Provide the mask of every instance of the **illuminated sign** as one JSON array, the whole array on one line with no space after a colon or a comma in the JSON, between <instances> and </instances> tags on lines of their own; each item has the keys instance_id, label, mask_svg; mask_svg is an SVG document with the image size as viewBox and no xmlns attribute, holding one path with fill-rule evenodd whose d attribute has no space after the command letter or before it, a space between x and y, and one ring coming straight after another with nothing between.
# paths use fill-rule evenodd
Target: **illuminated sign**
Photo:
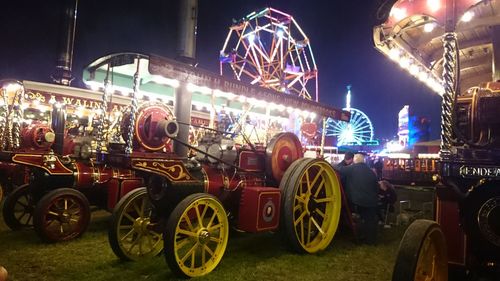
<instances>
[{"instance_id":1,"label":"illuminated sign","mask_svg":"<svg viewBox=\"0 0 500 281\"><path fill-rule=\"evenodd\" d=\"M465 178L468 177L475 177L496 178L500 178L500 167L494 166L465 166L465 165L460 167L460 171L459 172L461 176Z\"/></svg>"}]
</instances>

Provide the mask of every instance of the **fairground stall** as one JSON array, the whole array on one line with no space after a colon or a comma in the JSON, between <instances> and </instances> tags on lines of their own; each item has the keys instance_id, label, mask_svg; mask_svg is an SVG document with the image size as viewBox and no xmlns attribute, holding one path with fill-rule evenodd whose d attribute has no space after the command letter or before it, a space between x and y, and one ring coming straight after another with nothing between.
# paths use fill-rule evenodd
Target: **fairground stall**
<instances>
[{"instance_id":1,"label":"fairground stall","mask_svg":"<svg viewBox=\"0 0 500 281\"><path fill-rule=\"evenodd\" d=\"M498 279L500 254L500 240L499 213L500 191L499 186L500 153L498 140L500 125L497 113L500 103L499 84L500 10L500 3L496 1L450 0L387 1L378 11L381 24L374 28L374 39L375 47L406 72L426 85L434 92L442 97L440 162L436 176L437 199L435 216L436 222L420 220L415 221L408 229L401 244L392 280L448 280L448 268L453 269L450 273L464 273L470 277L486 275Z\"/></svg>"}]
</instances>

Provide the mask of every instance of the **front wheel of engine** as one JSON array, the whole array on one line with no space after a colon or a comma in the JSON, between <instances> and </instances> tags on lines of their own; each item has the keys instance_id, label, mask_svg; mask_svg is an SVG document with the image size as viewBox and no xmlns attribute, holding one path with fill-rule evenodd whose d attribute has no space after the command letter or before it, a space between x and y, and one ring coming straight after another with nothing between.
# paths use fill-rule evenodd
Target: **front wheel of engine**
<instances>
[{"instance_id":1,"label":"front wheel of engine","mask_svg":"<svg viewBox=\"0 0 500 281\"><path fill-rule=\"evenodd\" d=\"M82 193L74 189L68 188L60 188L50 192L43 196L36 206L34 213L34 222L35 230L41 239L47 242L57 242L70 240L81 236L86 230L90 221L90 209L88 200Z\"/></svg>"},{"instance_id":2,"label":"front wheel of engine","mask_svg":"<svg viewBox=\"0 0 500 281\"><path fill-rule=\"evenodd\" d=\"M448 266L447 253L444 235L440 227L436 222L428 220L416 220L407 229L400 244L399 250L393 272L392 281L418 281L423 280L448 281Z\"/></svg>"},{"instance_id":3,"label":"front wheel of engine","mask_svg":"<svg viewBox=\"0 0 500 281\"><path fill-rule=\"evenodd\" d=\"M111 221L111 225L108 232L108 239L113 252L122 260L136 261L145 258L153 257L159 254L163 249L163 245L161 227L159 222L152 221L152 206L148 197L146 188L142 187L131 191L120 200L113 211Z\"/></svg>"},{"instance_id":4,"label":"front wheel of engine","mask_svg":"<svg viewBox=\"0 0 500 281\"><path fill-rule=\"evenodd\" d=\"M11 192L5 199L2 212L4 220L7 226L12 230L19 230L25 228L29 228L33 226L33 214L35 206L34 200L31 194L30 188L30 184L25 184L18 187Z\"/></svg>"},{"instance_id":5,"label":"front wheel of engine","mask_svg":"<svg viewBox=\"0 0 500 281\"><path fill-rule=\"evenodd\" d=\"M229 225L226 213L222 205L217 198L209 194L197 193L186 197L175 208L168 220L164 236L165 257L168 264L172 271L177 275L185 277L198 277L210 273L220 262L224 254L228 241Z\"/></svg>"},{"instance_id":6,"label":"front wheel of engine","mask_svg":"<svg viewBox=\"0 0 500 281\"><path fill-rule=\"evenodd\" d=\"M280 184L280 188L282 191L282 221L286 236L292 247L296 251L300 253L315 253L324 249L330 244L337 230L340 218L341 210L341 189L339 180L335 172L329 163L322 159L302 158L293 163L286 171Z\"/></svg>"}]
</instances>

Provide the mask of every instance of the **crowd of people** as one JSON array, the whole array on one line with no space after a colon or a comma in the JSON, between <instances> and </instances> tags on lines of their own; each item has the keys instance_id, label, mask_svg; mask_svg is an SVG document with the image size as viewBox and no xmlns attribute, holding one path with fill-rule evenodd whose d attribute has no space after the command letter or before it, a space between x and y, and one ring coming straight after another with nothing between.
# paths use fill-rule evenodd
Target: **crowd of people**
<instances>
[{"instance_id":1,"label":"crowd of people","mask_svg":"<svg viewBox=\"0 0 500 281\"><path fill-rule=\"evenodd\" d=\"M396 194L392 185L388 182L381 179L381 169L373 164L371 168L365 161L365 154L348 152L344 154L344 159L334 167L340 174L342 183L349 205L350 209L355 216L359 218L356 225L357 240L361 243L372 244L376 244L377 240L378 227L379 221L385 222L385 214L393 209L393 205L396 200Z\"/></svg>"}]
</instances>

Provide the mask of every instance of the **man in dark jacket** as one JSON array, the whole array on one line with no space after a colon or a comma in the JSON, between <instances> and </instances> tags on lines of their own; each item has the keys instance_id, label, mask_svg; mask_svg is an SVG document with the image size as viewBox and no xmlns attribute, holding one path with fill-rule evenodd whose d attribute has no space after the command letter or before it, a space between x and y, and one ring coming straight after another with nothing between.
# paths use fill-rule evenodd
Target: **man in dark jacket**
<instances>
[{"instance_id":1,"label":"man in dark jacket","mask_svg":"<svg viewBox=\"0 0 500 281\"><path fill-rule=\"evenodd\" d=\"M352 164L354 155L352 152L346 152L344 155L344 159L336 165L341 166L350 166L348 165Z\"/></svg>"},{"instance_id":2,"label":"man in dark jacket","mask_svg":"<svg viewBox=\"0 0 500 281\"><path fill-rule=\"evenodd\" d=\"M355 154L353 160L353 164L348 166L342 166L338 165L334 168L338 169L345 181L344 189L349 200L354 207L355 212L359 214L361 221L358 229L359 241L371 244L376 244L378 221L377 217L378 205L378 193L379 189L378 180L375 174L364 161L364 155L360 154Z\"/></svg>"}]
</instances>

